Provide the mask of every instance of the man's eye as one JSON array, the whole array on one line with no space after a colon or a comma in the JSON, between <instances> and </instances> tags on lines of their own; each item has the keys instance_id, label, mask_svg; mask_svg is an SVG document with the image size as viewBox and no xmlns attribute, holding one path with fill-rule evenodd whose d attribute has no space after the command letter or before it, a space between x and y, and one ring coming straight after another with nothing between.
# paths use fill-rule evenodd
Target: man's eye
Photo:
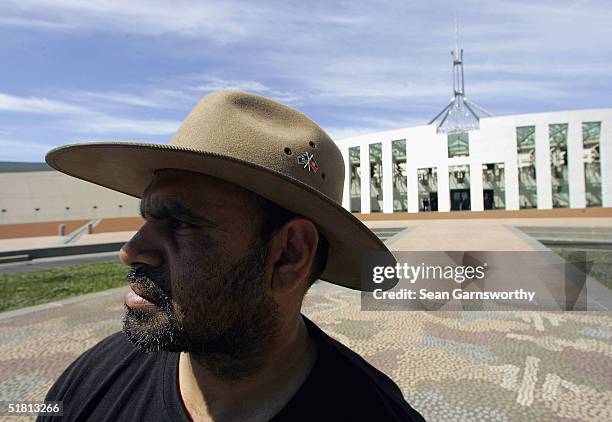
<instances>
[{"instance_id":1,"label":"man's eye","mask_svg":"<svg viewBox=\"0 0 612 422\"><path fill-rule=\"evenodd\" d=\"M169 223L173 230L178 230L190 228L194 227L193 225L183 221L179 220L172 219Z\"/></svg>"}]
</instances>

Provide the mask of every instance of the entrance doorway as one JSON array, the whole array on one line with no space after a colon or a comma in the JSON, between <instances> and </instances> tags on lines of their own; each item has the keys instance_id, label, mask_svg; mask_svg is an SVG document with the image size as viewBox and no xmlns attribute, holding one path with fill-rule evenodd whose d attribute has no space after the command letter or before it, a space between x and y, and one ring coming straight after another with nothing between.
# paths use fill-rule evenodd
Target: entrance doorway
<instances>
[{"instance_id":1,"label":"entrance doorway","mask_svg":"<svg viewBox=\"0 0 612 422\"><path fill-rule=\"evenodd\" d=\"M429 192L429 196L424 196L421 198L421 202L419 205L419 211L438 211L438 201L437 192Z\"/></svg>"},{"instance_id":2,"label":"entrance doorway","mask_svg":"<svg viewBox=\"0 0 612 422\"><path fill-rule=\"evenodd\" d=\"M486 210L490 210L495 208L494 205L494 190L492 189L487 189L483 190L483 199L484 209Z\"/></svg>"},{"instance_id":3,"label":"entrance doorway","mask_svg":"<svg viewBox=\"0 0 612 422\"><path fill-rule=\"evenodd\" d=\"M433 168L425 168L417 169L418 185L418 192L419 212L438 211L437 182L437 170L434 166Z\"/></svg>"},{"instance_id":4,"label":"entrance doorway","mask_svg":"<svg viewBox=\"0 0 612 422\"><path fill-rule=\"evenodd\" d=\"M470 189L454 189L450 191L451 203L451 211L460 210L471 210L470 197Z\"/></svg>"},{"instance_id":5,"label":"entrance doorway","mask_svg":"<svg viewBox=\"0 0 612 422\"><path fill-rule=\"evenodd\" d=\"M433 211L438 211L438 199L437 192L430 192L430 210Z\"/></svg>"}]
</instances>

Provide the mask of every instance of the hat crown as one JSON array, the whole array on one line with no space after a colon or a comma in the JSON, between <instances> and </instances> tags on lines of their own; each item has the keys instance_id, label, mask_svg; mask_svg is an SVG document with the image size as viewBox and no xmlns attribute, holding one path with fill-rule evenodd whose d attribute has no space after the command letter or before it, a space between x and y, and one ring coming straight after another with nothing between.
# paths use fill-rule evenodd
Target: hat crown
<instances>
[{"instance_id":1,"label":"hat crown","mask_svg":"<svg viewBox=\"0 0 612 422\"><path fill-rule=\"evenodd\" d=\"M341 205L344 180L344 162L340 150L327 134L315 123L304 114L282 104L260 96L234 91L225 91L210 94L203 98L190 113L182 124L171 142L175 146L227 156L261 166L297 180L315 189L337 203Z\"/></svg>"}]
</instances>

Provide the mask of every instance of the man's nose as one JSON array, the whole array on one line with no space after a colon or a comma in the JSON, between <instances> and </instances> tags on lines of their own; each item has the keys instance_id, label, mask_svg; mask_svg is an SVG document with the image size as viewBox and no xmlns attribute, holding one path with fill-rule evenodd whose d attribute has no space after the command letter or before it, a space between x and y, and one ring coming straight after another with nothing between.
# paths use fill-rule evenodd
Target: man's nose
<instances>
[{"instance_id":1,"label":"man's nose","mask_svg":"<svg viewBox=\"0 0 612 422\"><path fill-rule=\"evenodd\" d=\"M119 260L126 265L133 266L140 264L144 264L151 267L158 267L162 265L163 261L162 256L155 240L151 236L153 235L146 228L147 224L145 224L129 241L122 246L118 253Z\"/></svg>"}]
</instances>

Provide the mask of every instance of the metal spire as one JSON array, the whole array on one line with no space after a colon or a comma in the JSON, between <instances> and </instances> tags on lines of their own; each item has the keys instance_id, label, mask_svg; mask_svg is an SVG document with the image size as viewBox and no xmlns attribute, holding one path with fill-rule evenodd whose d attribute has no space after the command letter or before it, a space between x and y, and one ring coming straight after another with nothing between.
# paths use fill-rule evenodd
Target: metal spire
<instances>
[{"instance_id":1,"label":"metal spire","mask_svg":"<svg viewBox=\"0 0 612 422\"><path fill-rule=\"evenodd\" d=\"M455 50L450 53L453 59L453 96L449 104L428 123L430 124L435 123L437 128L437 133L456 133L479 129L480 115L474 110L478 110L482 114L490 117L492 114L485 110L468 99L465 95L465 90L463 64L463 49L459 49L459 35L457 19L455 16Z\"/></svg>"},{"instance_id":2,"label":"metal spire","mask_svg":"<svg viewBox=\"0 0 612 422\"><path fill-rule=\"evenodd\" d=\"M454 18L455 42L455 56L457 56L459 51L459 42L458 23L456 15Z\"/></svg>"}]
</instances>

